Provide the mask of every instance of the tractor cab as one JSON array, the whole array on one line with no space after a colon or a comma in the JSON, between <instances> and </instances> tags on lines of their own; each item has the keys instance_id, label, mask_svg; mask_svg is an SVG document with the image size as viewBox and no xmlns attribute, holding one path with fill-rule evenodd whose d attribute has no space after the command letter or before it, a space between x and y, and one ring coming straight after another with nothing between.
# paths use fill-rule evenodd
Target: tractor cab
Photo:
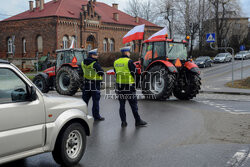
<instances>
[{"instance_id":1,"label":"tractor cab","mask_svg":"<svg viewBox=\"0 0 250 167\"><path fill-rule=\"evenodd\" d=\"M187 42L185 41L179 42L175 42L172 40L164 38L159 38L161 39L154 39L145 41L143 45L141 60L143 68L143 70L146 70L149 66L152 63L158 60L164 61L168 61L175 65L177 62L177 66L179 65L178 63L187 61L188 57L187 52Z\"/></svg>"},{"instance_id":2,"label":"tractor cab","mask_svg":"<svg viewBox=\"0 0 250 167\"><path fill-rule=\"evenodd\" d=\"M64 64L69 64L74 65L81 66L81 62L85 59L87 58L87 51L83 49L77 49L73 48L75 49L65 49L57 50L56 52L57 54L56 69L58 69Z\"/></svg>"}]
</instances>

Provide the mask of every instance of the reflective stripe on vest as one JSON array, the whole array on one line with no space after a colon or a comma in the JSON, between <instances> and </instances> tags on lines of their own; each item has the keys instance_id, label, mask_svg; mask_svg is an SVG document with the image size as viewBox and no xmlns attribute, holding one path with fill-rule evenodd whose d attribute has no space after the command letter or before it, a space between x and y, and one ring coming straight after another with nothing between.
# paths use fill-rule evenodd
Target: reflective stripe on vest
<instances>
[{"instance_id":1,"label":"reflective stripe on vest","mask_svg":"<svg viewBox=\"0 0 250 167\"><path fill-rule=\"evenodd\" d=\"M133 84L135 83L134 78L131 74L130 70L129 69L128 64L130 60L129 58L120 58L114 62L114 66L116 73L116 83L121 84Z\"/></svg>"},{"instance_id":2,"label":"reflective stripe on vest","mask_svg":"<svg viewBox=\"0 0 250 167\"><path fill-rule=\"evenodd\" d=\"M83 61L82 64L81 64L84 75L84 78L90 80L97 80L102 81L103 79L103 77L97 74L97 73L94 68L95 67L93 67L96 62L95 60L94 62L88 65L85 65Z\"/></svg>"}]
</instances>

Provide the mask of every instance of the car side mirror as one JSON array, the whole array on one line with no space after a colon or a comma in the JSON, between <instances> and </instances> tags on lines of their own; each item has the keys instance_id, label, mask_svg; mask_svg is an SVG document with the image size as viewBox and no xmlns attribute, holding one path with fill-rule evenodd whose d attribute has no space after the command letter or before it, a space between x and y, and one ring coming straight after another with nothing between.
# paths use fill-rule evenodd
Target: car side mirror
<instances>
[{"instance_id":1,"label":"car side mirror","mask_svg":"<svg viewBox=\"0 0 250 167\"><path fill-rule=\"evenodd\" d=\"M35 101L37 98L36 90L34 86L30 86L32 87L29 87L29 93L28 100L31 101Z\"/></svg>"},{"instance_id":2,"label":"car side mirror","mask_svg":"<svg viewBox=\"0 0 250 167\"><path fill-rule=\"evenodd\" d=\"M16 89L11 92L11 96L12 102L21 102L26 101L27 97L27 95L26 91L22 88L17 88L19 89Z\"/></svg>"}]
</instances>

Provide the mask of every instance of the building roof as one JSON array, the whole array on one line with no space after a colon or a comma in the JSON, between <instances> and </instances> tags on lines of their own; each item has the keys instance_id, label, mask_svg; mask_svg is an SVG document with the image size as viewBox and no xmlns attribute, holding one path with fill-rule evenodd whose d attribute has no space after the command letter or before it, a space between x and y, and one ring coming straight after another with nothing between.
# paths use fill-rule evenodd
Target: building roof
<instances>
[{"instance_id":1,"label":"building roof","mask_svg":"<svg viewBox=\"0 0 250 167\"><path fill-rule=\"evenodd\" d=\"M88 1L89 0L59 0L55 2L53 1L44 4L44 8L45 9L41 10L38 8L34 8L34 11L29 11L29 10L19 14L11 17L4 20L2 21L6 21L21 20L26 19L37 18L53 16L66 17L71 18L80 19L80 14L82 7L82 5L87 5ZM134 26L144 24L147 26L158 27L158 26L148 21L141 18L139 19L139 23L136 23L135 18L119 10L104 3L99 2L95 2L95 12L99 15L101 16L101 21L107 23L111 23L125 25L132 25ZM113 13L118 13L119 15L119 21L114 20L113 17Z\"/></svg>"}]
</instances>

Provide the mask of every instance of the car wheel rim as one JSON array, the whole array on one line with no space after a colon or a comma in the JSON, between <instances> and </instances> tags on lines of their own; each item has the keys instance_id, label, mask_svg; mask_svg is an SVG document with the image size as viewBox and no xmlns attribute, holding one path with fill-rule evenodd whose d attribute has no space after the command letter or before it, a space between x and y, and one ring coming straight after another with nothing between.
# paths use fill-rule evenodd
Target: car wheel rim
<instances>
[{"instance_id":1,"label":"car wheel rim","mask_svg":"<svg viewBox=\"0 0 250 167\"><path fill-rule=\"evenodd\" d=\"M61 74L59 78L59 84L61 89L65 91L69 90L68 89L69 84L70 86L70 79L68 75L68 73L64 72L62 73Z\"/></svg>"},{"instance_id":2,"label":"car wheel rim","mask_svg":"<svg viewBox=\"0 0 250 167\"><path fill-rule=\"evenodd\" d=\"M163 78L162 79L162 74L158 73L154 75L153 74L152 80L151 84L152 82L151 89L153 90L151 90L154 94L158 94L162 92L164 88L165 82Z\"/></svg>"},{"instance_id":3,"label":"car wheel rim","mask_svg":"<svg viewBox=\"0 0 250 167\"><path fill-rule=\"evenodd\" d=\"M82 138L81 133L77 130L75 130L71 132L68 137L66 144L66 152L69 158L74 159L78 156L81 151L82 147Z\"/></svg>"}]
</instances>

